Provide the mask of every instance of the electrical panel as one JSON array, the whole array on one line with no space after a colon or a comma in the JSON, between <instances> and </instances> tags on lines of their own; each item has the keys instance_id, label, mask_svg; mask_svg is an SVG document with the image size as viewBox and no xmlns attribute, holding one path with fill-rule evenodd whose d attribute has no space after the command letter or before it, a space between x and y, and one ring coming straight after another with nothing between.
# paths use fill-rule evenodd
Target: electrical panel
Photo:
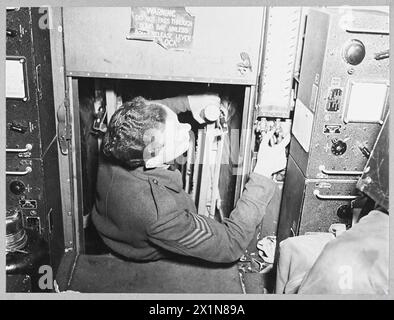
<instances>
[{"instance_id":1,"label":"electrical panel","mask_svg":"<svg viewBox=\"0 0 394 320\"><path fill-rule=\"evenodd\" d=\"M29 274L35 287L37 273L30 274L35 267L49 262L49 253L48 244L51 249L51 258L54 267L64 249L60 190L55 119L55 109L53 104L52 72L49 39L49 31L42 22L45 18L46 11L41 8L7 8L6 69L6 178L7 272L12 274L25 273Z\"/></svg>"},{"instance_id":2,"label":"electrical panel","mask_svg":"<svg viewBox=\"0 0 394 320\"><path fill-rule=\"evenodd\" d=\"M352 218L350 207L350 201L355 199L358 194L356 187L357 180L321 179L309 179L304 177L300 169L290 155L288 162L286 178L283 192L279 224L278 236L280 241L289 236L302 235L308 232L328 232L330 225L334 223L342 223L348 226L351 222ZM286 229L286 235L283 234Z\"/></svg>"},{"instance_id":3,"label":"electrical panel","mask_svg":"<svg viewBox=\"0 0 394 320\"><path fill-rule=\"evenodd\" d=\"M306 177L311 178L344 179L360 175L366 163L388 108L389 82L389 62L387 52L389 45L389 38L388 34L389 24L388 14L384 12L352 9L329 9L325 10L312 10L308 13L298 91L296 102L293 129L293 138L290 152Z\"/></svg>"},{"instance_id":4,"label":"electrical panel","mask_svg":"<svg viewBox=\"0 0 394 320\"><path fill-rule=\"evenodd\" d=\"M389 85L389 62L388 58L389 38L389 25L388 12L383 10L355 8L328 8L326 9L311 9L307 15L297 92L288 165L279 220L278 237L279 242L287 237L310 232L327 232L332 223L343 223L350 227L352 220L349 202L361 194L356 188L357 181L362 174L388 109Z\"/></svg>"}]
</instances>

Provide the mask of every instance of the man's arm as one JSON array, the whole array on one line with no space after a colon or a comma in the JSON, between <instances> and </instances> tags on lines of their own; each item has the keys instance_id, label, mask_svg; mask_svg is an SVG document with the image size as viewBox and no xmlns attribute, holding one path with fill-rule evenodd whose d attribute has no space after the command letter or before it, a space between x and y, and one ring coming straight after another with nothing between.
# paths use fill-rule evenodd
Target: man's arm
<instances>
[{"instance_id":1,"label":"man's arm","mask_svg":"<svg viewBox=\"0 0 394 320\"><path fill-rule=\"evenodd\" d=\"M165 191L155 184L151 184L155 200L158 202L158 220L147 230L149 239L153 243L161 247L170 251L185 255L197 257L206 260L216 262L232 262L239 259L250 242L255 232L256 227L260 222L265 213L266 208L274 193L276 185L272 180L256 173L252 173L243 193L231 215L221 223L210 218L186 211L177 211L175 207L172 212L161 212L159 204L162 199L165 195Z\"/></svg>"},{"instance_id":2,"label":"man's arm","mask_svg":"<svg viewBox=\"0 0 394 320\"><path fill-rule=\"evenodd\" d=\"M157 221L146 230L150 241L161 247L171 251L204 259L215 262L233 262L241 256L253 237L256 228L265 214L266 209L275 192L276 184L270 178L272 174L283 169L286 164L285 148L291 138L287 136L278 144L270 147L269 142L273 134L273 130L263 138L258 152L256 165L234 210L222 223L216 221L194 213L177 210L175 200L172 208L168 208L166 212L162 212L161 204L168 196L168 191L151 181L151 188L158 212ZM262 162L264 157L264 166Z\"/></svg>"},{"instance_id":3,"label":"man's arm","mask_svg":"<svg viewBox=\"0 0 394 320\"><path fill-rule=\"evenodd\" d=\"M314 264L303 280L298 293L303 294L388 294L389 290L389 216L381 211L373 210L366 216L361 218L359 222L326 245Z\"/></svg>"},{"instance_id":4,"label":"man's arm","mask_svg":"<svg viewBox=\"0 0 394 320\"><path fill-rule=\"evenodd\" d=\"M183 112L190 111L190 108L187 96L178 96L176 97L169 98L158 100L153 100L152 102L163 104L170 108L173 111L177 114Z\"/></svg>"},{"instance_id":5,"label":"man's arm","mask_svg":"<svg viewBox=\"0 0 394 320\"><path fill-rule=\"evenodd\" d=\"M181 96L159 100L154 100L151 102L164 104L177 114L182 112L191 111L195 120L200 123L204 123L205 121L201 116L201 111L209 106L215 106L219 111L220 105L220 99L218 95L214 94L202 94L200 95L195 95Z\"/></svg>"}]
</instances>

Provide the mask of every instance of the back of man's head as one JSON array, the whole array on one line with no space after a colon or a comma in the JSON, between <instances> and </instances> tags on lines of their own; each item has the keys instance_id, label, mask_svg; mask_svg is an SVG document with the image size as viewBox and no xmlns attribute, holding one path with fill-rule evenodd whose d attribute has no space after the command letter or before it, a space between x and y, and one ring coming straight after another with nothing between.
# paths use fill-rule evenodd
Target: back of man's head
<instances>
[{"instance_id":1,"label":"back of man's head","mask_svg":"<svg viewBox=\"0 0 394 320\"><path fill-rule=\"evenodd\" d=\"M166 111L161 105L152 103L141 97L137 97L132 100L123 104L113 115L108 126L108 129L104 137L103 144L103 151L106 156L115 159L123 165L132 169L144 165L147 153L145 149L149 145L151 146L154 139L153 130L161 130L166 120Z\"/></svg>"}]
</instances>

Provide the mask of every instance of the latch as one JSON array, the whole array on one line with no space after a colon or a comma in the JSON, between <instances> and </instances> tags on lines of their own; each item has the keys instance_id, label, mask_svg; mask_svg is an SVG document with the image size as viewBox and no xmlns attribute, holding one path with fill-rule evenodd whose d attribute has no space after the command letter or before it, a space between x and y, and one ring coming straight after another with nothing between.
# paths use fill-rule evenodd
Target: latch
<instances>
[{"instance_id":1,"label":"latch","mask_svg":"<svg viewBox=\"0 0 394 320\"><path fill-rule=\"evenodd\" d=\"M107 127L105 123L105 121L107 117L107 112L106 108L100 108L97 114L95 114L96 119L95 119L93 124L92 127L94 133L104 133L107 131Z\"/></svg>"},{"instance_id":2,"label":"latch","mask_svg":"<svg viewBox=\"0 0 394 320\"><path fill-rule=\"evenodd\" d=\"M59 145L61 152L64 156L68 154L68 144L71 139L72 134L71 133L71 127L67 120L67 115L68 101L69 100L65 99L64 104L60 105L57 111L57 116L58 122L57 133Z\"/></svg>"},{"instance_id":3,"label":"latch","mask_svg":"<svg viewBox=\"0 0 394 320\"><path fill-rule=\"evenodd\" d=\"M240 75L244 76L247 72L252 72L252 66L250 58L248 54L249 53L243 52L240 53L241 61L241 62L237 64L238 71Z\"/></svg>"},{"instance_id":4,"label":"latch","mask_svg":"<svg viewBox=\"0 0 394 320\"><path fill-rule=\"evenodd\" d=\"M92 126L92 133L100 135L100 134L104 134L107 130L106 119L108 122L107 117L108 117L107 110L106 106L105 106L102 98L98 96L95 100L94 104L95 114L95 119Z\"/></svg>"}]
</instances>

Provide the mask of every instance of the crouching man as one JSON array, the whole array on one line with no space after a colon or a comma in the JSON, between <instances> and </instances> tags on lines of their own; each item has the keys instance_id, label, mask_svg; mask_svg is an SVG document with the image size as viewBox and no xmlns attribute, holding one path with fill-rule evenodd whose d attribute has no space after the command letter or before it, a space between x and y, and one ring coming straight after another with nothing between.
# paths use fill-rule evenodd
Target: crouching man
<instances>
[{"instance_id":1,"label":"crouching man","mask_svg":"<svg viewBox=\"0 0 394 320\"><path fill-rule=\"evenodd\" d=\"M190 256L213 262L233 262L239 259L251 240L275 191L276 185L270 178L273 173L283 169L286 163L285 148L289 141L287 136L279 145L269 146L270 134L261 143L257 162L243 193L231 215L221 223L213 219L198 215L196 207L190 196L182 188L181 172L171 170L169 164L188 149L191 125L178 122L177 113L191 111L195 119L201 123L200 111L205 107L214 105L219 108L220 100L216 95L181 96L180 97L158 101L149 101L139 97L121 106L113 115L103 142L103 148L98 171L96 200L92 216L93 222L106 245L115 252L129 259L140 261L151 261L179 255Z\"/></svg>"}]
</instances>

